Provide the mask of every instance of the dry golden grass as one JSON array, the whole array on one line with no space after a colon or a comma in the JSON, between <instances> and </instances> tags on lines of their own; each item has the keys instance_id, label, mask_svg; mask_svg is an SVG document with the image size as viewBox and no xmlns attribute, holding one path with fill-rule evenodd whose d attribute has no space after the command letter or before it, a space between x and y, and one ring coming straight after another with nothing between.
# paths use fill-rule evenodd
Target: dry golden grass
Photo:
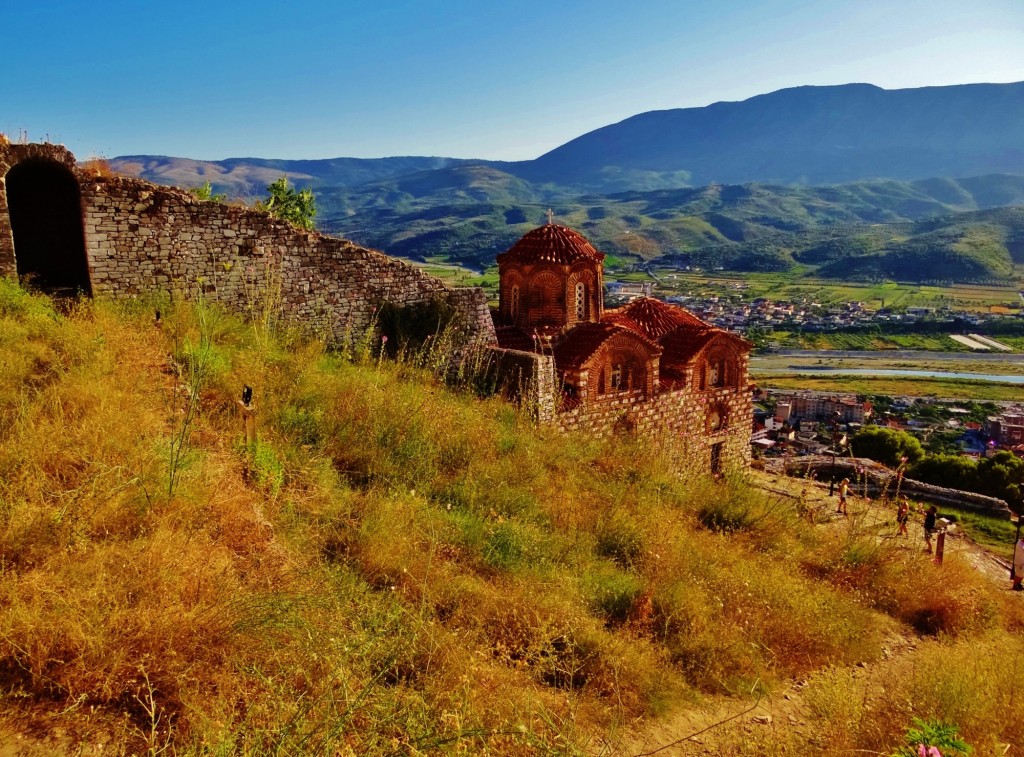
<instances>
[{"instance_id":1,"label":"dry golden grass","mask_svg":"<svg viewBox=\"0 0 1024 757\"><path fill-rule=\"evenodd\" d=\"M710 692L743 695L825 668L877 659L887 632L938 634L934 645L974 643L1005 652L1022 625L1020 612L953 562L939 582L930 562L858 551L857 535L839 545L796 517L791 505L753 489L740 477L720 484L686 474L685 449L624 439L601 442L536 428L510 405L444 387L423 369L380 361L372 348L354 359L266 322L250 325L206 307L172 303L84 302L66 313L0 280L0 687L0 731L42 734L58 726L68 734L64 747L102 742L127 753L568 753L602 751L629 725ZM235 404L243 383L255 387L260 439L244 446ZM996 705L962 714L965 731L978 738L1002 738ZM858 745L885 740L845 713L851 725L833 741ZM928 713L954 713L948 696L928 705ZM894 709L891 724L919 709ZM178 459L170 454L173 439L182 440Z\"/></svg>"},{"instance_id":2,"label":"dry golden grass","mask_svg":"<svg viewBox=\"0 0 1024 757\"><path fill-rule=\"evenodd\" d=\"M79 165L79 170L88 176L99 178L110 178L117 175L107 159L100 157L91 157Z\"/></svg>"}]
</instances>

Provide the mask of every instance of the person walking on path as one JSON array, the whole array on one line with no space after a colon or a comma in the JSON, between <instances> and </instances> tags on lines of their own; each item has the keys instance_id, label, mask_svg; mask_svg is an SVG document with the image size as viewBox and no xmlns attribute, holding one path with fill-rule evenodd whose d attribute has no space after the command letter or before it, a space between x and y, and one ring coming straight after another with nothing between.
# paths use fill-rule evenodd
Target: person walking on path
<instances>
[{"instance_id":1,"label":"person walking on path","mask_svg":"<svg viewBox=\"0 0 1024 757\"><path fill-rule=\"evenodd\" d=\"M926 513L924 519L924 536L926 545L924 550L929 554L933 552L932 542L932 536L935 530L937 515L937 507L931 504Z\"/></svg>"},{"instance_id":2,"label":"person walking on path","mask_svg":"<svg viewBox=\"0 0 1024 757\"><path fill-rule=\"evenodd\" d=\"M898 526L897 536L909 537L907 528L909 516L909 506L906 495L900 497L896 518Z\"/></svg>"},{"instance_id":3,"label":"person walking on path","mask_svg":"<svg viewBox=\"0 0 1024 757\"><path fill-rule=\"evenodd\" d=\"M849 478L845 478L840 482L839 489L839 498L837 510L836 512L847 516L847 498L849 487Z\"/></svg>"}]
</instances>

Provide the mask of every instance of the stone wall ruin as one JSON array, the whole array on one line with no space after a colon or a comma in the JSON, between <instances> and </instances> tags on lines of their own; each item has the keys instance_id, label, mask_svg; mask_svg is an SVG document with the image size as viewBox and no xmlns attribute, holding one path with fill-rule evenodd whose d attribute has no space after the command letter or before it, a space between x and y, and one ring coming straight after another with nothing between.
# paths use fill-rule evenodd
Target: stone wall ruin
<instances>
[{"instance_id":1,"label":"stone wall ruin","mask_svg":"<svg viewBox=\"0 0 1024 757\"><path fill-rule=\"evenodd\" d=\"M22 275L48 291L78 290L98 295L123 297L158 291L204 296L240 313L269 302L279 306L287 318L340 342L357 338L374 328L376 311L386 302L401 307L442 299L457 310L456 328L459 345L494 343L494 331L484 292L477 288L454 289L416 267L345 240L299 229L266 213L238 205L199 200L186 191L133 178L100 175L78 168L74 156L62 146L43 144L14 145L0 141L0 275ZM68 213L69 203L78 202L78 214ZM55 221L65 231L51 234Z\"/></svg>"}]
</instances>

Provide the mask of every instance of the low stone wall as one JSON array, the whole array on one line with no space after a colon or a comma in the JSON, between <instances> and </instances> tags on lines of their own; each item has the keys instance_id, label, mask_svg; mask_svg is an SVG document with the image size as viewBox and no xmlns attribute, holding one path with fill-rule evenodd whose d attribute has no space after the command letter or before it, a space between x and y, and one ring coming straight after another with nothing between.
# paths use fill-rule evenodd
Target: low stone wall
<instances>
[{"instance_id":1,"label":"low stone wall","mask_svg":"<svg viewBox=\"0 0 1024 757\"><path fill-rule=\"evenodd\" d=\"M87 264L93 294L124 298L156 290L195 296L199 293L238 312L279 309L287 318L336 341L356 339L375 328L375 313L385 302L400 306L418 305L439 298L457 309L456 335L459 346L496 343L494 331L484 292L478 288L454 289L416 267L348 241L302 230L262 212L244 206L199 200L186 191L125 177L101 176L77 169L73 155L60 145L0 145L0 275L16 275L16 251L10 223L4 180L10 168L24 161L46 161L63 166L73 174L80 189Z\"/></svg>"},{"instance_id":2,"label":"low stone wall","mask_svg":"<svg viewBox=\"0 0 1024 757\"><path fill-rule=\"evenodd\" d=\"M337 341L357 338L373 327L375 311L385 302L402 306L420 304L439 297L451 303L462 315L459 329L467 342L494 342L493 329L482 289L456 291L416 267L344 240L309 232L250 208L198 200L182 190L159 187L134 178L91 178L81 182L87 254L94 293L124 297L155 289L178 290L190 296L199 292L239 312L278 305L288 318L330 335Z\"/></svg>"},{"instance_id":3,"label":"low stone wall","mask_svg":"<svg viewBox=\"0 0 1024 757\"><path fill-rule=\"evenodd\" d=\"M525 408L536 421L545 424L554 422L556 407L556 374L553 356L495 347L487 347L470 357L477 362L473 368L488 388Z\"/></svg>"},{"instance_id":4,"label":"low stone wall","mask_svg":"<svg viewBox=\"0 0 1024 757\"><path fill-rule=\"evenodd\" d=\"M795 458L775 458L779 462L769 468L779 468L788 475L805 476L815 473L819 481L849 478L854 493L877 497L886 492L893 496L897 488L896 473L873 460L847 457L837 457L833 466L832 456L808 456ZM1012 511L1004 500L971 492L941 487L905 477L899 485L900 493L914 499L928 502L941 506L952 506L977 512L999 518L1011 519Z\"/></svg>"}]
</instances>

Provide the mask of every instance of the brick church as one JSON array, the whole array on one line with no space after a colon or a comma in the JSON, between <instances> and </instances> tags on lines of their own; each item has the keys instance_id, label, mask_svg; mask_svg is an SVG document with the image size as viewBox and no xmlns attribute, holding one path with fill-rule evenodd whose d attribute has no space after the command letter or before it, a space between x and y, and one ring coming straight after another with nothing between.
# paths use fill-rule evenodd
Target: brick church
<instances>
[{"instance_id":1,"label":"brick church","mask_svg":"<svg viewBox=\"0 0 1024 757\"><path fill-rule=\"evenodd\" d=\"M536 363L535 372L553 371L554 404L545 420L565 429L580 429L599 435L620 432L676 436L686 444L687 453L699 467L712 472L749 464L752 403L748 374L750 344L740 336L715 327L682 308L650 297L642 297L620 308L605 311L603 299L603 256L583 236L568 228L550 223L529 232L507 251L497 256L500 278L499 309L493 314L500 349L548 358Z\"/></svg>"}]
</instances>

